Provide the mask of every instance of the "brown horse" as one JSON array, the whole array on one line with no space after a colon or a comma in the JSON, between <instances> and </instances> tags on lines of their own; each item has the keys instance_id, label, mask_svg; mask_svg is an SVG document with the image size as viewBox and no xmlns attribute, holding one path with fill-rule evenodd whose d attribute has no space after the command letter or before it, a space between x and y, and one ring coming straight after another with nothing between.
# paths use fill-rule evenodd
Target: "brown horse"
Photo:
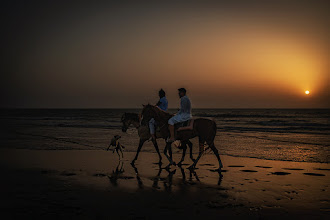
<instances>
[{"instance_id":1,"label":"brown horse","mask_svg":"<svg viewBox=\"0 0 330 220\"><path fill-rule=\"evenodd\" d=\"M140 119L138 114L134 113L124 113L122 116L121 120L122 124L122 131L125 133L131 124L138 130L138 134L140 138L139 144L135 158L134 158L131 163L133 166L135 162L138 158L138 156L144 143L151 138L150 132L148 126L144 124L140 125ZM193 144L188 140L186 141L181 143L182 148L183 152L181 160L178 165L182 165L181 164L184 160L185 155L186 151L188 145L190 149L190 157L194 162L195 160L192 154L192 148ZM153 144L159 157L159 163L161 163L162 159L157 142L156 140L152 139ZM159 138L163 138L164 140L168 137L166 133L164 137L161 132L156 132L156 137ZM170 150L170 158L172 158L172 153ZM164 152L166 156L167 156L166 152Z\"/></svg>"},{"instance_id":2,"label":"brown horse","mask_svg":"<svg viewBox=\"0 0 330 220\"><path fill-rule=\"evenodd\" d=\"M193 128L189 130L183 130L175 132L175 136L176 140L186 141L192 138L197 137L199 138L199 154L197 158L194 162L189 168L194 168L198 162L204 151L204 144L206 143L213 151L218 160L219 164L219 172L223 166L217 149L214 144L214 140L216 135L217 127L215 121L208 119L202 118L198 118L194 119ZM149 105L145 105L142 111L142 122L148 121L153 117L157 123L161 127L160 131L163 137L169 137L168 120L173 116L168 113L163 111L156 107L148 104ZM171 143L167 143L165 149L165 153L167 150L171 151ZM175 163L165 154L170 161L170 165Z\"/></svg>"}]
</instances>

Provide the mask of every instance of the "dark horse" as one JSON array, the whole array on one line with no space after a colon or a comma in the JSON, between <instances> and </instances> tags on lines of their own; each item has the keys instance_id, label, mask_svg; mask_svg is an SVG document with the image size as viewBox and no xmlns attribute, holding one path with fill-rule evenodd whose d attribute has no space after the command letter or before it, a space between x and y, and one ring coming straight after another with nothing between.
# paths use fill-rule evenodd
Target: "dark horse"
<instances>
[{"instance_id":1,"label":"dark horse","mask_svg":"<svg viewBox=\"0 0 330 220\"><path fill-rule=\"evenodd\" d=\"M139 144L136 155L131 163L133 166L138 157L140 151L144 143L151 138L150 132L148 126L144 124L140 125L140 119L138 114L134 113L124 113L121 119L122 125L122 131L125 133L131 124L138 130L138 134L140 138ZM183 152L181 160L178 165L182 165L181 164L184 160L185 155L186 151L188 145L190 149L190 158L194 161L195 161L192 155L192 148L193 144L188 140L186 141L181 143L182 148ZM153 144L159 157L159 162L160 164L162 159L158 146L157 141L152 139ZM166 133L165 135L161 132L156 132L156 137L165 139L169 136ZM170 158L172 158L172 154L170 151ZM168 155L164 152L166 156Z\"/></svg>"},{"instance_id":2,"label":"dark horse","mask_svg":"<svg viewBox=\"0 0 330 220\"><path fill-rule=\"evenodd\" d=\"M214 140L216 135L217 128L216 124L213 120L202 118L198 118L193 121L193 128L189 130L176 131L175 138L184 142L192 138L197 137L199 138L199 154L197 158L194 162L189 168L194 168L198 162L204 151L204 144L206 143L213 151L218 160L219 164L219 172L223 166L217 149L214 144ZM168 113L163 111L156 107L148 104L144 106L141 114L143 118L142 121L148 121L153 117L157 123L161 127L160 132L162 133L162 137L169 137L168 120L173 116ZM168 149L171 153L171 143L167 143L165 149L165 156ZM171 157L167 157L171 164L175 164Z\"/></svg>"}]
</instances>

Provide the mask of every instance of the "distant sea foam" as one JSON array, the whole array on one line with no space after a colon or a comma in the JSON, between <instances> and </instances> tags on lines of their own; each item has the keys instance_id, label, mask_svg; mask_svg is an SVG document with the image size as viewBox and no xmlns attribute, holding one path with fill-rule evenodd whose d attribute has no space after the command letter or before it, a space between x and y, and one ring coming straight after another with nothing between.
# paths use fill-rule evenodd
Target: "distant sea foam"
<instances>
[{"instance_id":1,"label":"distant sea foam","mask_svg":"<svg viewBox=\"0 0 330 220\"><path fill-rule=\"evenodd\" d=\"M193 109L193 117L204 117L216 120L218 131L215 143L221 154L242 157L250 157L275 160L281 160L330 163L330 148L329 141L330 127L329 123L330 113L329 109ZM132 112L139 113L141 109L2 109L0 118L2 131L1 138L1 148L15 148L49 150L60 150L75 149L79 150L94 149L105 149L113 135L118 134L122 136L121 143L127 146L127 151L136 151L138 140L137 131L133 128L129 129L127 133L122 133L120 119L124 112ZM145 151L154 152L152 144L147 142L143 149ZM164 140L159 140L160 147L164 147ZM198 141L193 139L193 144L197 145ZM197 146L194 151L197 152Z\"/></svg>"}]
</instances>

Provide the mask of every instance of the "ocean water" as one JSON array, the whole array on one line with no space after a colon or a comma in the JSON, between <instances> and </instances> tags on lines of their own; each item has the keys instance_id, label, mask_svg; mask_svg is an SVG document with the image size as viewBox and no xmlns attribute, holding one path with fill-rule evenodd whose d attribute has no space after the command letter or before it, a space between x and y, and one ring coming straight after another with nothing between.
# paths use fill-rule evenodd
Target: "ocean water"
<instances>
[{"instance_id":1,"label":"ocean water","mask_svg":"<svg viewBox=\"0 0 330 220\"><path fill-rule=\"evenodd\" d=\"M330 127L329 123L330 113L329 109L193 109L193 116L211 118L216 121L218 129L215 144L221 155L229 155L239 157L249 157L276 160L330 163L330 157ZM120 118L124 112L132 112L139 113L141 109L2 109L0 117L1 125L1 148L31 149L46 150L63 150L72 149L83 150L94 149L105 150L113 136L118 134L122 136L120 142L126 147L126 151L136 151L138 144L138 137L136 129L132 126L125 134L121 130ZM153 145L149 142L143 147L143 151L154 152ZM194 153L198 151L198 141L196 137L192 141L195 146ZM163 140L159 139L160 148L163 149L165 145ZM175 153L180 153L180 149L175 149ZM175 113L174 109L169 111Z\"/></svg>"}]
</instances>

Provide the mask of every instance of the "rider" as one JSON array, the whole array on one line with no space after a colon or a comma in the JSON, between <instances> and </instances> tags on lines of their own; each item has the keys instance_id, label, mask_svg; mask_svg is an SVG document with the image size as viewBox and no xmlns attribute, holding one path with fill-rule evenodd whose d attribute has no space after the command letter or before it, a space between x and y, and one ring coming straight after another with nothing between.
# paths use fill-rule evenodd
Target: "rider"
<instances>
[{"instance_id":1,"label":"rider","mask_svg":"<svg viewBox=\"0 0 330 220\"><path fill-rule=\"evenodd\" d=\"M158 107L162 110L165 111L167 111L168 107L168 102L165 95L166 95L164 90L162 88L159 92L159 98L160 98L157 104L155 105ZM156 123L153 117L149 122L149 125L150 133L152 137L152 139L156 139L155 132Z\"/></svg>"},{"instance_id":2,"label":"rider","mask_svg":"<svg viewBox=\"0 0 330 220\"><path fill-rule=\"evenodd\" d=\"M191 119L192 118L191 109L191 104L190 100L186 95L186 89L184 88L180 88L179 90L178 88L180 100L180 109L178 113L176 115L169 119L168 123L169 125L170 134L170 138L167 142L171 142L175 141L174 128L174 124L186 121Z\"/></svg>"}]
</instances>

